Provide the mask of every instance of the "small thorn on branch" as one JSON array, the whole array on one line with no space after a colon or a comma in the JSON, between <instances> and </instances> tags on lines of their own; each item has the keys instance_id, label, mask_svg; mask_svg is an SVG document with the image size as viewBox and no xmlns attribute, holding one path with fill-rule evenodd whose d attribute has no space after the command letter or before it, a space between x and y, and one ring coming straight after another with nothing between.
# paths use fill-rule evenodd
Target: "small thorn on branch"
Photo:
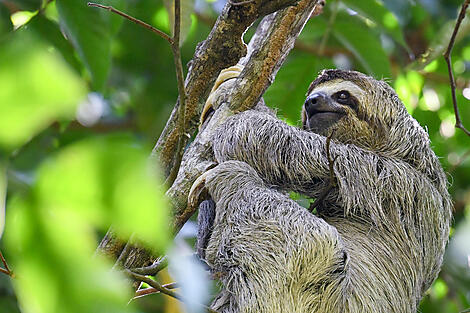
<instances>
[{"instance_id":1,"label":"small thorn on branch","mask_svg":"<svg viewBox=\"0 0 470 313\"><path fill-rule=\"evenodd\" d=\"M450 82L451 91L454 110L456 121L455 127L461 129L466 135L470 136L470 131L465 128L461 120L461 119L457 103L456 92L456 86L455 79L453 73L451 59L451 54L459 28L466 14L466 11L470 3L470 0L466 0L463 4L458 17L450 40L447 49L444 54L444 58L447 64Z\"/></svg>"},{"instance_id":2,"label":"small thorn on branch","mask_svg":"<svg viewBox=\"0 0 470 313\"><path fill-rule=\"evenodd\" d=\"M87 5L91 7L94 7L104 9L121 16L153 32L163 38L171 44L173 43L173 41L171 37L162 31L144 22L125 13L116 9L113 7L91 2L88 2Z\"/></svg>"}]
</instances>

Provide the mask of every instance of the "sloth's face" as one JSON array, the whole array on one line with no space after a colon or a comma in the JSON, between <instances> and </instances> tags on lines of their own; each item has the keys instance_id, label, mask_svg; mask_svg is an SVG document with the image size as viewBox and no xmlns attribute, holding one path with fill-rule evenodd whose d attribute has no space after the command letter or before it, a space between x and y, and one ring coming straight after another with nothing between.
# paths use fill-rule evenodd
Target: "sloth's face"
<instances>
[{"instance_id":1,"label":"sloth's face","mask_svg":"<svg viewBox=\"0 0 470 313\"><path fill-rule=\"evenodd\" d=\"M362 99L364 91L352 82L341 80L332 80L324 83L313 89L307 97L302 110L302 117L303 129L323 135L328 135L330 129L334 126L346 122L352 118L357 118L360 102Z\"/></svg>"}]
</instances>

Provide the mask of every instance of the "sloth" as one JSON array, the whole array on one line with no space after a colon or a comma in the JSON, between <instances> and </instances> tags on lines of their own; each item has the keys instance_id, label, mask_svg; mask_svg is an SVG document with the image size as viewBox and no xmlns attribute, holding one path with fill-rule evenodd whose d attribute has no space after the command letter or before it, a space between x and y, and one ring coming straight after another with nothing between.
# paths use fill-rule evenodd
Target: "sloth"
<instances>
[{"instance_id":1,"label":"sloth","mask_svg":"<svg viewBox=\"0 0 470 313\"><path fill-rule=\"evenodd\" d=\"M302 129L288 125L263 109L245 111L231 116L215 132L212 141L217 166L203 174L205 187L211 199L200 204L198 251L223 286L210 307L220 313L343 312L416 312L422 296L436 278L442 262L451 220L451 201L447 189L447 180L437 157L431 149L427 133L408 113L392 88L386 83L354 71L324 70L310 85L302 111ZM296 192L311 198L321 199L314 214L289 198L289 192Z\"/></svg>"}]
</instances>

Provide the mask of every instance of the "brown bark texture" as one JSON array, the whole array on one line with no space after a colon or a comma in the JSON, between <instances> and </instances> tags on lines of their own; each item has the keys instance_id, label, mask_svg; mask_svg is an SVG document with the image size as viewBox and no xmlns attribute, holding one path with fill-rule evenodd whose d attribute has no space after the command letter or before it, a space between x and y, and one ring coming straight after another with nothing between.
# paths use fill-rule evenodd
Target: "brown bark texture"
<instances>
[{"instance_id":1,"label":"brown bark texture","mask_svg":"<svg viewBox=\"0 0 470 313\"><path fill-rule=\"evenodd\" d=\"M179 125L184 125L185 140L182 145L186 147L190 137L197 129L202 109L217 76L222 69L240 63L245 67L240 75L230 86L220 106L186 149L175 181L166 193L174 208L173 229L176 234L197 208L195 204L188 205L188 194L193 183L200 175L215 165L210 139L214 131L228 116L254 107L260 100L263 94L274 80L276 74L294 45L295 41L314 10L317 0L256 0L239 4L233 0L229 0L215 24L207 39L199 44L191 61L185 83L187 98L184 113L184 123L179 123L179 108L181 104L178 100L164 129L152 152L152 160L160 166L167 176L173 167L180 133ZM126 244L116 238L111 229L101 243L98 250L116 260L118 265L127 268L135 268L148 265L156 260L150 253L130 243ZM247 47L242 40L242 34L259 18L263 18Z\"/></svg>"}]
</instances>

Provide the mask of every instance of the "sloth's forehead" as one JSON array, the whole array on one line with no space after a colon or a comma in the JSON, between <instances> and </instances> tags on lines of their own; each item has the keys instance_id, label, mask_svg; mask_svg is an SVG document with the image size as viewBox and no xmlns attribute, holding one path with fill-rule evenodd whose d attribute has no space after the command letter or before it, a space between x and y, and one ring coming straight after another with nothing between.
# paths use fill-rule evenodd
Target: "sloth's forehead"
<instances>
[{"instance_id":1,"label":"sloth's forehead","mask_svg":"<svg viewBox=\"0 0 470 313\"><path fill-rule=\"evenodd\" d=\"M349 92L352 95L359 99L363 96L365 92L358 86L354 82L338 79L334 80L331 80L323 83L317 86L311 91L309 95L318 92L323 92L329 95L331 95L337 92L345 90Z\"/></svg>"}]
</instances>

